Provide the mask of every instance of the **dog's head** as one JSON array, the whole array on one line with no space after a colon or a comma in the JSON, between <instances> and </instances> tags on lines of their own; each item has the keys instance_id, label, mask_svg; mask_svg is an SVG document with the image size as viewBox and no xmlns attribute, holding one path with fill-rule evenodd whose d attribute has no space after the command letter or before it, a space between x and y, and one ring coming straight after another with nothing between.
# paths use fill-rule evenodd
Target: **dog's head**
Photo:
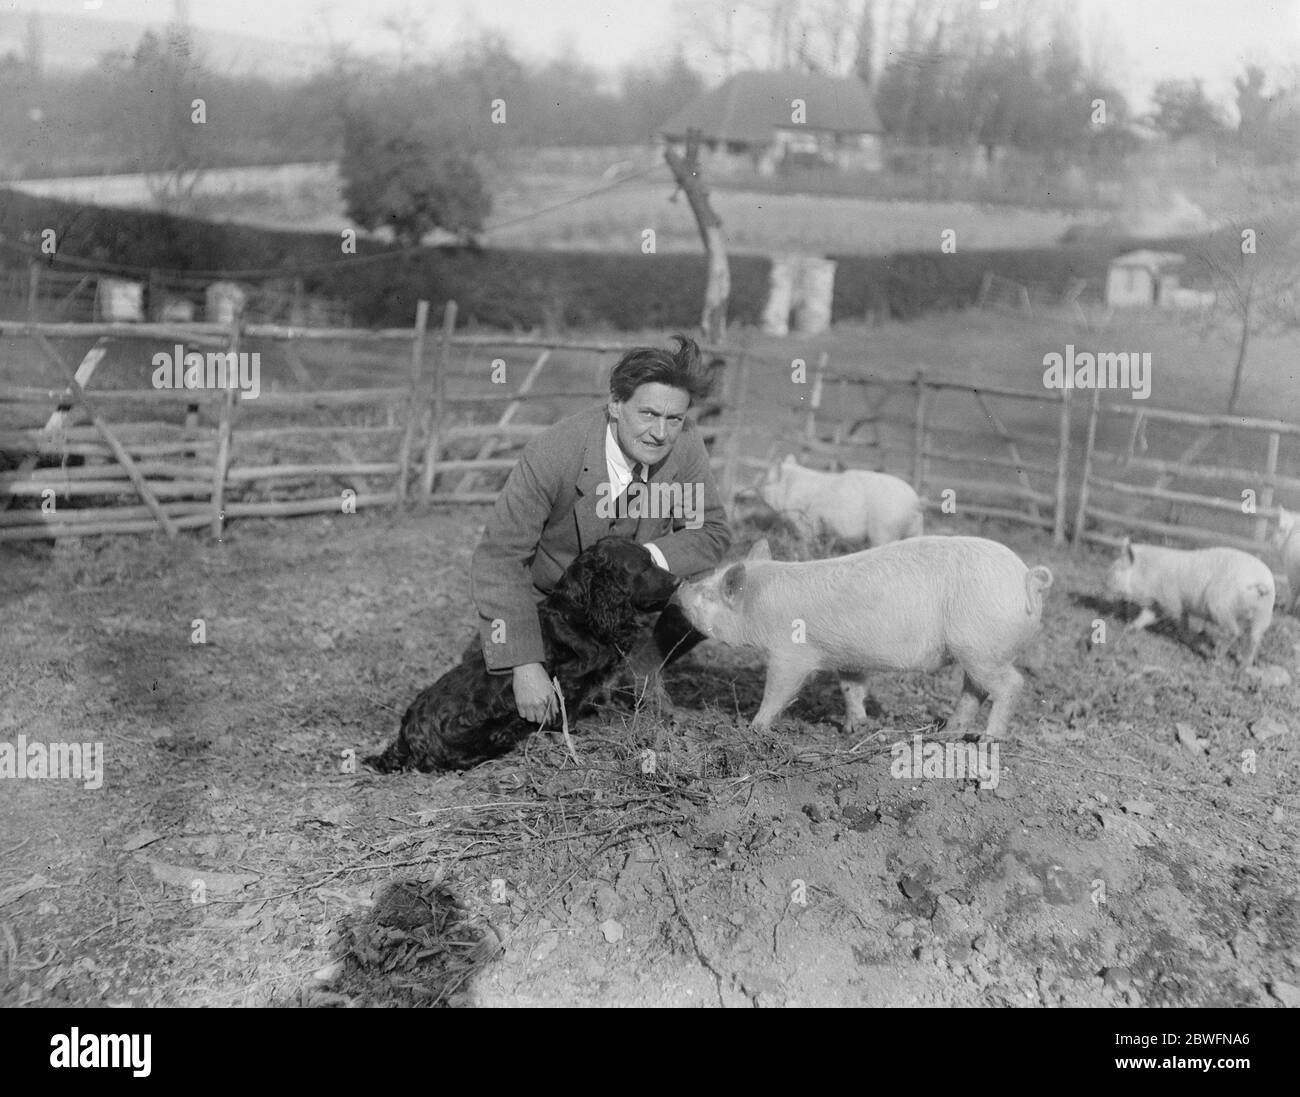
<instances>
[{"instance_id":1,"label":"dog's head","mask_svg":"<svg viewBox=\"0 0 1300 1097\"><path fill-rule=\"evenodd\" d=\"M671 573L658 567L645 547L628 539L610 537L603 539L579 555L564 573L552 594L571 620L583 620L594 635L611 642L618 642L633 624L637 613L663 610L680 582Z\"/></svg>"}]
</instances>

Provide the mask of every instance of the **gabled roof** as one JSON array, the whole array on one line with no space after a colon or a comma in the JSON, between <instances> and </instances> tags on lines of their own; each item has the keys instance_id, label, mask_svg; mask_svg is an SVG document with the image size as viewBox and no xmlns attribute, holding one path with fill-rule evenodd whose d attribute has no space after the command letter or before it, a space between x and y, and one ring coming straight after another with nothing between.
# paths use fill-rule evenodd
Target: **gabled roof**
<instances>
[{"instance_id":1,"label":"gabled roof","mask_svg":"<svg viewBox=\"0 0 1300 1097\"><path fill-rule=\"evenodd\" d=\"M699 127L705 140L769 143L776 128L844 133L880 133L884 132L867 87L857 78L804 73L747 71L739 73L687 105L661 127L661 134L671 139L683 139L688 128ZM807 104L804 124L792 123L792 103L797 98Z\"/></svg>"}]
</instances>

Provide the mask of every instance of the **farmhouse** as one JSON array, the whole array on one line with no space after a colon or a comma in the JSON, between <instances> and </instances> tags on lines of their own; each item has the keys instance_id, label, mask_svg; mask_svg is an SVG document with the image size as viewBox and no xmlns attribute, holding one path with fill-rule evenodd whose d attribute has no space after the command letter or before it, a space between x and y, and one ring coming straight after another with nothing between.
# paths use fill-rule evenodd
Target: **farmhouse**
<instances>
[{"instance_id":1,"label":"farmhouse","mask_svg":"<svg viewBox=\"0 0 1300 1097\"><path fill-rule=\"evenodd\" d=\"M683 145L689 128L702 131L702 158L719 175L756 170L764 176L792 167L831 166L843 171L875 171L881 169L881 139L884 131L867 87L855 77L837 77L819 74L747 71L737 74L689 104L664 124L659 133L668 144Z\"/></svg>"}]
</instances>

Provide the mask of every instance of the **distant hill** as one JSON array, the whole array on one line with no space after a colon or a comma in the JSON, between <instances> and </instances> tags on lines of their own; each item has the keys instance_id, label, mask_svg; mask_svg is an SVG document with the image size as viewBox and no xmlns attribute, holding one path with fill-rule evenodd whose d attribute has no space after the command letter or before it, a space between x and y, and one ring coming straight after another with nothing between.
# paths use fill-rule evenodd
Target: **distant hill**
<instances>
[{"instance_id":1,"label":"distant hill","mask_svg":"<svg viewBox=\"0 0 1300 1097\"><path fill-rule=\"evenodd\" d=\"M76 71L94 67L104 53L118 49L132 50L147 30L161 30L165 24L106 19L101 11L90 15L40 13L43 62L46 71ZM274 80L298 78L324 66L325 58L317 48L303 44L193 26L193 39L206 63L218 71L255 74ZM26 57L30 11L0 10L0 57L11 52Z\"/></svg>"}]
</instances>

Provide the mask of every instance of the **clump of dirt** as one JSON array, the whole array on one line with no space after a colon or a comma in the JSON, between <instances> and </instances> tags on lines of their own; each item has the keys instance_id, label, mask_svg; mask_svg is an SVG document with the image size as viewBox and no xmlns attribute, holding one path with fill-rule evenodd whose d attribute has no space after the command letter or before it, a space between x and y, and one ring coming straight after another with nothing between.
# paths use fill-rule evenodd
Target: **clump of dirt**
<instances>
[{"instance_id":1,"label":"clump of dirt","mask_svg":"<svg viewBox=\"0 0 1300 1097\"><path fill-rule=\"evenodd\" d=\"M500 943L490 925L477 925L452 891L440 884L404 878L382 886L369 913L343 921L335 947L344 957L315 975L316 988L309 988L303 995L303 1005L344 1004L358 1006L449 1006L466 1004L465 986L497 953Z\"/></svg>"}]
</instances>

